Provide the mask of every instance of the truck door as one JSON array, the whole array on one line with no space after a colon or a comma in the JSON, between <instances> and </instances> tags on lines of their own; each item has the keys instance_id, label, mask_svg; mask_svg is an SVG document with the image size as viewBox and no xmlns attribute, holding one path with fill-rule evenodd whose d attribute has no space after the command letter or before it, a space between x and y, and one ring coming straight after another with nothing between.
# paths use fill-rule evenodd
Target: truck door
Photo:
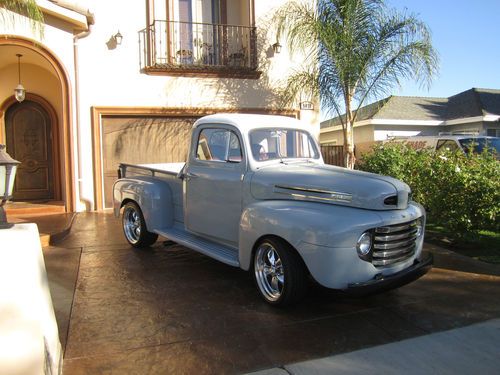
<instances>
[{"instance_id":1,"label":"truck door","mask_svg":"<svg viewBox=\"0 0 500 375\"><path fill-rule=\"evenodd\" d=\"M207 125L195 132L190 155L190 160L185 175L185 218L187 229L194 233L215 238L222 241L236 244L238 240L239 223L242 210L242 182L247 163L243 157L240 137L236 131L230 127L211 126Z\"/></svg>"}]
</instances>

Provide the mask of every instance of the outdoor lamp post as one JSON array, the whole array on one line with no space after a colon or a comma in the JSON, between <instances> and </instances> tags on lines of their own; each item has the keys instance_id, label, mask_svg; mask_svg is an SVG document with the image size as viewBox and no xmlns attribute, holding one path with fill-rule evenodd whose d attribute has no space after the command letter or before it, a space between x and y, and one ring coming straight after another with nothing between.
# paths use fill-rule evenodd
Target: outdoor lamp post
<instances>
[{"instance_id":1,"label":"outdoor lamp post","mask_svg":"<svg viewBox=\"0 0 500 375\"><path fill-rule=\"evenodd\" d=\"M10 156L5 150L5 145L0 144L0 211L0 228L5 227L7 222L6 214L3 207L6 201L10 199L12 195L14 184L17 167L20 163L12 158Z\"/></svg>"}]
</instances>

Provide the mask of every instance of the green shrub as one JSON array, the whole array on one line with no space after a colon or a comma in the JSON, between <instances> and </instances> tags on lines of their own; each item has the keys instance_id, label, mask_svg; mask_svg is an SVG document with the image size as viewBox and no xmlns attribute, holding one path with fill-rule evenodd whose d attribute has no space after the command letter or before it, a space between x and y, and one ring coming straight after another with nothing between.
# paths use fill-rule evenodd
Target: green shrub
<instances>
[{"instance_id":1,"label":"green shrub","mask_svg":"<svg viewBox=\"0 0 500 375\"><path fill-rule=\"evenodd\" d=\"M426 208L429 220L444 227L460 236L482 230L500 231L500 162L496 160L495 155L486 152L479 155L471 154L466 155L461 152L436 153L425 150L417 151L402 144L387 144L375 146L372 153L365 154L358 168L370 172L392 176L405 182L411 187L414 200L420 203Z\"/></svg>"}]
</instances>

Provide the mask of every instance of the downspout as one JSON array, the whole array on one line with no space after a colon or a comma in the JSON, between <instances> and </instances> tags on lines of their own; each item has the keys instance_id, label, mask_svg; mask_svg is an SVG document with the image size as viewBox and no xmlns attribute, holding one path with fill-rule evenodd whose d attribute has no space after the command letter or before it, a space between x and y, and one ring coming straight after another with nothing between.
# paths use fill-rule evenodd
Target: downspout
<instances>
[{"instance_id":1,"label":"downspout","mask_svg":"<svg viewBox=\"0 0 500 375\"><path fill-rule=\"evenodd\" d=\"M76 124L77 162L77 177L79 201L85 205L85 211L92 211L95 202L82 198L83 184L82 163L81 148L81 134L82 136L80 120L80 104L79 81L79 66L78 41L90 35L91 31L91 27L94 23L94 16L89 12L87 13L88 29L73 36L74 57L75 81L75 106Z\"/></svg>"}]
</instances>

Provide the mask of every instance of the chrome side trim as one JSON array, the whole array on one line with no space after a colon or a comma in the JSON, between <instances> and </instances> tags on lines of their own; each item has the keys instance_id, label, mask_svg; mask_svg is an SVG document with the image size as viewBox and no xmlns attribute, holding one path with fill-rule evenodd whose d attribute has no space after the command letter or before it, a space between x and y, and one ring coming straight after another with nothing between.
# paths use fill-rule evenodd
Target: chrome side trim
<instances>
[{"instance_id":1,"label":"chrome side trim","mask_svg":"<svg viewBox=\"0 0 500 375\"><path fill-rule=\"evenodd\" d=\"M299 198L304 198L322 200L338 202L349 203L352 201L352 194L343 192L328 191L328 190L313 189L304 187L293 186L275 185L274 192L282 194L287 194L292 195Z\"/></svg>"}]
</instances>

